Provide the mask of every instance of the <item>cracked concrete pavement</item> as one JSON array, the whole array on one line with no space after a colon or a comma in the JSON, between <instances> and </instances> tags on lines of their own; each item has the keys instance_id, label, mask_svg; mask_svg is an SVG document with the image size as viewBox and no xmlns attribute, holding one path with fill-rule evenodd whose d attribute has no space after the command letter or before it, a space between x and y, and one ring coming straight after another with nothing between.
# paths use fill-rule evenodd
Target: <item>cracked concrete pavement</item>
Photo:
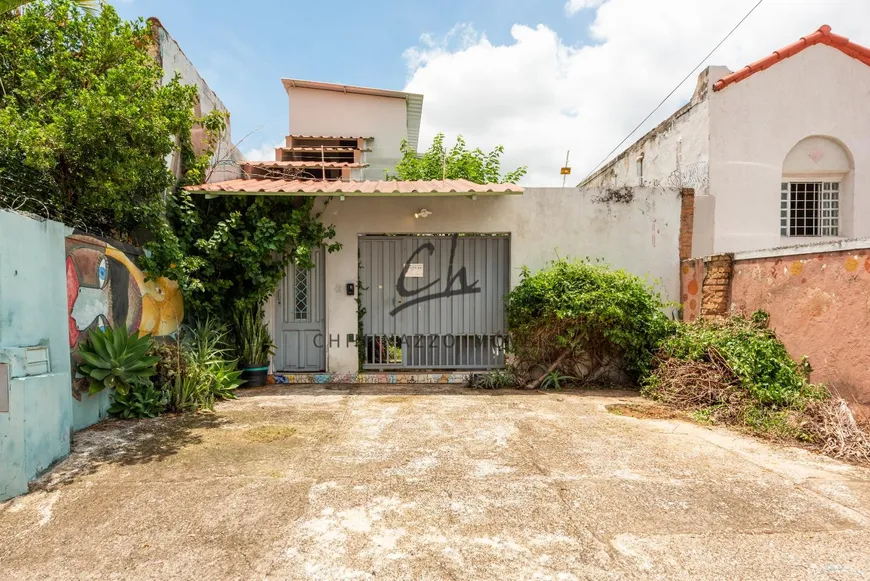
<instances>
[{"instance_id":1,"label":"cracked concrete pavement","mask_svg":"<svg viewBox=\"0 0 870 581\"><path fill-rule=\"evenodd\" d=\"M617 392L479 392L453 386L283 386L244 392L240 400L219 405L216 413L135 422L110 421L76 435L73 455L37 482L32 493L0 505L0 579L473 579L477 580L548 579L861 579L870 577L870 471L795 449L774 446L720 429L710 429L678 421L637 419L608 414L605 405L638 401L634 394Z\"/></svg>"}]
</instances>

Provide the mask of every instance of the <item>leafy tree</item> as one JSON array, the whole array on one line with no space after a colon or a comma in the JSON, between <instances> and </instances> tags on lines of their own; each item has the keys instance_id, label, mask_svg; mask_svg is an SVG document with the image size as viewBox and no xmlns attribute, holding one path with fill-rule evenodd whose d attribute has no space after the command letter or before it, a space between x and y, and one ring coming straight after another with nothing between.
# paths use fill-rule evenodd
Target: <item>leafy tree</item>
<instances>
[{"instance_id":1,"label":"leafy tree","mask_svg":"<svg viewBox=\"0 0 870 581\"><path fill-rule=\"evenodd\" d=\"M30 0L0 0L0 15L17 10L25 5L30 3ZM95 14L98 10L101 3L100 0L76 0L76 2L82 9Z\"/></svg>"},{"instance_id":2,"label":"leafy tree","mask_svg":"<svg viewBox=\"0 0 870 581\"><path fill-rule=\"evenodd\" d=\"M297 198L254 196L221 196L210 200L180 190L169 196L167 218L155 233L154 240L147 245L150 257L140 259L141 264L152 273L164 275L178 281L185 298L185 311L194 318L213 316L231 324L234 310L261 306L283 278L286 266L292 261L303 266L311 267L310 251L335 235L334 229L321 223L319 214L313 212L314 198ZM331 243L326 250L333 251L339 249L340 245Z\"/></svg>"},{"instance_id":3,"label":"leafy tree","mask_svg":"<svg viewBox=\"0 0 870 581\"><path fill-rule=\"evenodd\" d=\"M191 128L199 121L214 129L222 123L218 113L198 121L193 113L197 97L196 87L181 85L178 79L162 84L163 71L147 52L153 41L147 23L123 21L109 4L96 14L83 12L74 0L49 0L32 3L21 15L0 15L0 205L11 206L50 217L70 225L135 242L147 236L142 230L163 214L163 194L175 181L166 164L167 156L179 149L186 153L187 161L195 166L190 140Z\"/></svg>"},{"instance_id":4,"label":"leafy tree","mask_svg":"<svg viewBox=\"0 0 870 581\"><path fill-rule=\"evenodd\" d=\"M401 147L403 157L395 168L395 175L385 171L386 179L399 180L421 180L466 179L476 183L517 183L527 172L527 166L521 166L503 175L501 173L500 159L505 150L500 144L487 154L479 148L469 150L462 136L458 136L455 145L448 151L444 143L445 135L440 133L435 137L429 150L420 156L403 140Z\"/></svg>"}]
</instances>

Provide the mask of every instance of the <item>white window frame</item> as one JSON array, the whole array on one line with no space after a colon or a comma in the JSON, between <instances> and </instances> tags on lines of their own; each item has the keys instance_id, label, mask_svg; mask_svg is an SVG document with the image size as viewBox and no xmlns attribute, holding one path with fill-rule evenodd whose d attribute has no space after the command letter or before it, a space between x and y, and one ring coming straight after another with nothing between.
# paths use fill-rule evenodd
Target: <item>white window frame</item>
<instances>
[{"instance_id":1,"label":"white window frame","mask_svg":"<svg viewBox=\"0 0 870 581\"><path fill-rule=\"evenodd\" d=\"M840 193L842 192L841 181L829 178L816 179L798 178L789 179L785 178L781 183L780 212L780 235L784 237L815 237L840 237ZM806 193L815 193L817 206L812 215L808 217L806 208L793 208L792 203L796 194L804 194L804 204L806 204ZM815 191L809 192L808 186L812 186ZM806 233L810 228L817 233ZM803 217L797 214L803 211ZM803 233L797 233L801 228Z\"/></svg>"}]
</instances>

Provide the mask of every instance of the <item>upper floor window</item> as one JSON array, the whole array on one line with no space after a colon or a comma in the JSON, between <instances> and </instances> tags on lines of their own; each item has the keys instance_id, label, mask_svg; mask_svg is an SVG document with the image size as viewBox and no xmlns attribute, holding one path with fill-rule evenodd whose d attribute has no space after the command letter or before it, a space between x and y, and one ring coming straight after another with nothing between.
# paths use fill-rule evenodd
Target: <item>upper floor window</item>
<instances>
[{"instance_id":1,"label":"upper floor window","mask_svg":"<svg viewBox=\"0 0 870 581\"><path fill-rule=\"evenodd\" d=\"M840 184L836 182L783 182L781 186L780 235L793 237L806 236L839 236L839 223L840 209L839 204Z\"/></svg>"},{"instance_id":2,"label":"upper floor window","mask_svg":"<svg viewBox=\"0 0 870 581\"><path fill-rule=\"evenodd\" d=\"M780 197L780 235L786 237L836 237L847 236L852 226L854 176L852 156L843 143L831 137L823 136L810 136L799 141L788 153L783 162Z\"/></svg>"}]
</instances>

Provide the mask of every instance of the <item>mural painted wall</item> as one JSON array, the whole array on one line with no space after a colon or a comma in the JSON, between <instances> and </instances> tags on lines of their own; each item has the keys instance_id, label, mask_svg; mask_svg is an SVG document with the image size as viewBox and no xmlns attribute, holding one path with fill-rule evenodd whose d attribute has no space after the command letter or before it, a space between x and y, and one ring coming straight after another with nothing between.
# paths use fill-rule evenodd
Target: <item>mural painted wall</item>
<instances>
[{"instance_id":1,"label":"mural painted wall","mask_svg":"<svg viewBox=\"0 0 870 581\"><path fill-rule=\"evenodd\" d=\"M69 344L74 365L78 344L86 339L89 329L124 325L130 330L137 330L141 336L149 333L156 337L172 335L178 328L184 314L181 294L177 284L165 278L146 280L146 275L135 265L134 258L142 252L137 249L75 232L66 238L67 309L69 332ZM87 411L81 422L76 421L76 429L84 427L81 423L98 421L106 412L102 409ZM84 404L88 397L80 382L73 379L73 397Z\"/></svg>"}]
</instances>

